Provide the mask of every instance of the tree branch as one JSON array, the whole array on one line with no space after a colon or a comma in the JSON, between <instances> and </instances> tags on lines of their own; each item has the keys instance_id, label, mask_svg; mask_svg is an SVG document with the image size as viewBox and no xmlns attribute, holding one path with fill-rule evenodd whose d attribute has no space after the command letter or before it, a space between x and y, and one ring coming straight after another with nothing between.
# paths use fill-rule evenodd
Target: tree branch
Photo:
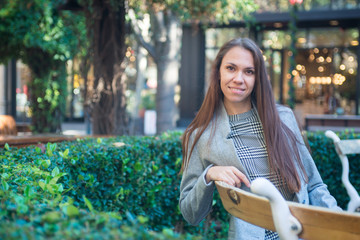
<instances>
[{"instance_id":1,"label":"tree branch","mask_svg":"<svg viewBox=\"0 0 360 240\"><path fill-rule=\"evenodd\" d=\"M154 46L153 47L150 43L146 42L142 34L141 35L141 30L138 25L137 22L134 11L133 9L129 9L128 13L129 19L130 17L131 26L134 32L136 38L143 47L147 50L149 54L154 60L157 58Z\"/></svg>"}]
</instances>

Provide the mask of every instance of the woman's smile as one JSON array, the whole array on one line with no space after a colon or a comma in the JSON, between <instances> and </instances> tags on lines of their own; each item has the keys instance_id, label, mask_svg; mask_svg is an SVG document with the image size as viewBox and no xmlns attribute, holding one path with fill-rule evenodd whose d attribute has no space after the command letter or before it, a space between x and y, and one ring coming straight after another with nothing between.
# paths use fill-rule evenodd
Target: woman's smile
<instances>
[{"instance_id":1,"label":"woman's smile","mask_svg":"<svg viewBox=\"0 0 360 240\"><path fill-rule=\"evenodd\" d=\"M233 87L229 87L229 88L232 92L237 94L241 94L245 92L245 89L243 88Z\"/></svg>"}]
</instances>

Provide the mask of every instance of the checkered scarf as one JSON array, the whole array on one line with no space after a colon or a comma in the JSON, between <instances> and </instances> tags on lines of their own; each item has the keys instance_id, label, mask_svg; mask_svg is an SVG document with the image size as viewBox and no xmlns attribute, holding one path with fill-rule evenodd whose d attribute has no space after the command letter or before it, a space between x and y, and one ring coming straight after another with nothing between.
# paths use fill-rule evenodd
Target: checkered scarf
<instances>
[{"instance_id":1,"label":"checkered scarf","mask_svg":"<svg viewBox=\"0 0 360 240\"><path fill-rule=\"evenodd\" d=\"M263 177L271 181L280 192L286 200L292 200L294 196L282 182L275 173L270 173L269 167L268 156L266 149L266 145L264 137L262 125L255 109L254 108L249 111L238 115L229 115L229 122L231 131L227 137L228 139L232 139L236 150L237 155L242 164L249 174L250 182L259 177ZM269 230L265 230L265 239L279 239L278 234Z\"/></svg>"}]
</instances>

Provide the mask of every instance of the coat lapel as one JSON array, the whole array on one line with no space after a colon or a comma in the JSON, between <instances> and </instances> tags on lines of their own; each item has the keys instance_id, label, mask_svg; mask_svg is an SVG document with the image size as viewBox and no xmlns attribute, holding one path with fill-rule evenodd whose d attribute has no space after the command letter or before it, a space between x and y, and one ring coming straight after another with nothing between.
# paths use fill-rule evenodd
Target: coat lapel
<instances>
[{"instance_id":1,"label":"coat lapel","mask_svg":"<svg viewBox=\"0 0 360 240\"><path fill-rule=\"evenodd\" d=\"M211 146L216 150L214 151L209 151L210 154L213 154L215 151L219 163L225 166L234 166L246 175L249 180L248 173L241 163L236 153L235 147L233 141L227 138L231 130L230 128L229 119L223 103L222 102L217 114L217 118L213 119L216 121L216 128Z\"/></svg>"}]
</instances>

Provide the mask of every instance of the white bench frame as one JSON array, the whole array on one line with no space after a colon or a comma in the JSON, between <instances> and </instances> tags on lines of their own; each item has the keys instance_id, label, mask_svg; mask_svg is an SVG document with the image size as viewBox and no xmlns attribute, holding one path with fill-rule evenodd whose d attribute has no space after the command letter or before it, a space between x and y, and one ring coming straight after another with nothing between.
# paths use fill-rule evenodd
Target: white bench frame
<instances>
[{"instance_id":1,"label":"white bench frame","mask_svg":"<svg viewBox=\"0 0 360 240\"><path fill-rule=\"evenodd\" d=\"M349 180L349 161L347 155L350 154L360 154L360 139L341 140L332 130L328 130L324 133L328 138L332 139L334 143L336 151L341 161L342 167L342 176L341 178L343 183L350 198L350 200L347 207L347 211L354 212L360 207L360 197L357 191L354 187Z\"/></svg>"},{"instance_id":2,"label":"white bench frame","mask_svg":"<svg viewBox=\"0 0 360 240\"><path fill-rule=\"evenodd\" d=\"M276 188L270 181L264 178L257 178L252 182L251 187L251 191L254 193L267 198L270 202L271 210L275 227L280 239L283 240L298 240L298 234L300 234L302 230L302 226L300 222L291 214L289 207L279 191Z\"/></svg>"}]
</instances>

